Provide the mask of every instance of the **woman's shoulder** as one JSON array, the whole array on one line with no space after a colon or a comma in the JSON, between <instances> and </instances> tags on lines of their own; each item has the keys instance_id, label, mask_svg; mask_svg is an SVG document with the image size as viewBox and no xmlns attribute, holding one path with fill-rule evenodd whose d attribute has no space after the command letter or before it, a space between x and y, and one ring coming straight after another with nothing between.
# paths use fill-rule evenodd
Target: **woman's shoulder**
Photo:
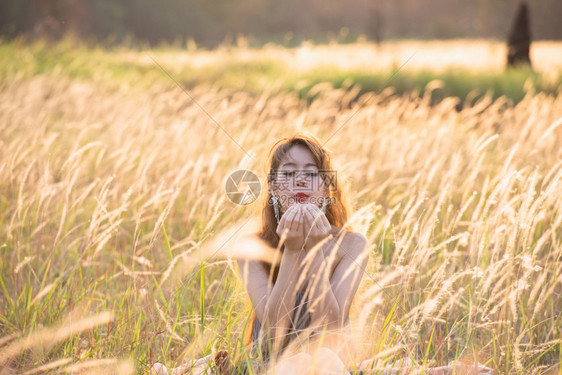
<instances>
[{"instance_id":1,"label":"woman's shoulder","mask_svg":"<svg viewBox=\"0 0 562 375\"><path fill-rule=\"evenodd\" d=\"M335 237L343 236L342 242L347 244L351 244L361 249L364 248L368 241L367 237L363 233L348 229L344 228L340 228L332 225L332 230L331 234Z\"/></svg>"},{"instance_id":2,"label":"woman's shoulder","mask_svg":"<svg viewBox=\"0 0 562 375\"><path fill-rule=\"evenodd\" d=\"M241 241L252 240L258 240L260 239L259 232L242 232L237 238L237 240Z\"/></svg>"},{"instance_id":3,"label":"woman's shoulder","mask_svg":"<svg viewBox=\"0 0 562 375\"><path fill-rule=\"evenodd\" d=\"M271 259L274 258L275 249L273 248L261 237L259 232L244 232L237 236L235 242L233 256L240 262L248 261L253 264L259 264L263 262L271 262Z\"/></svg>"},{"instance_id":4,"label":"woman's shoulder","mask_svg":"<svg viewBox=\"0 0 562 375\"><path fill-rule=\"evenodd\" d=\"M236 237L235 242L239 244L242 243L247 244L249 243L254 244L258 243L262 245L267 243L259 231L245 231L247 232L242 232L238 235Z\"/></svg>"}]
</instances>

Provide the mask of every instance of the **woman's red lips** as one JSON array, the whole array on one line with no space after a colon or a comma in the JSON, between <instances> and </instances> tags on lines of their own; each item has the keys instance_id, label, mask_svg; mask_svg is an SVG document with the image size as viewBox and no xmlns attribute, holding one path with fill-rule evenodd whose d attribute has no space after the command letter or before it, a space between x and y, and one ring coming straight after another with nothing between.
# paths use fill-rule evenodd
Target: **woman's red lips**
<instances>
[{"instance_id":1,"label":"woman's red lips","mask_svg":"<svg viewBox=\"0 0 562 375\"><path fill-rule=\"evenodd\" d=\"M303 193L300 192L300 193L295 194L295 200L298 202L302 202L306 201L309 196L307 194Z\"/></svg>"}]
</instances>

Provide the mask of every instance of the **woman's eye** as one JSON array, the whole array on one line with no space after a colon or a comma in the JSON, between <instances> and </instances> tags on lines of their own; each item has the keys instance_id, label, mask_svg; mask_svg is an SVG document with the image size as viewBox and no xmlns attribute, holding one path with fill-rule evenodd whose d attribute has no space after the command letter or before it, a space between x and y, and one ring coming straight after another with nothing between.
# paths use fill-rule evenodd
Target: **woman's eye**
<instances>
[{"instance_id":1,"label":"woman's eye","mask_svg":"<svg viewBox=\"0 0 562 375\"><path fill-rule=\"evenodd\" d=\"M283 171L280 173L284 176L292 176L294 175L294 171Z\"/></svg>"},{"instance_id":2,"label":"woman's eye","mask_svg":"<svg viewBox=\"0 0 562 375\"><path fill-rule=\"evenodd\" d=\"M310 171L306 172L306 175L309 176L313 177L318 176L318 172L314 171Z\"/></svg>"}]
</instances>

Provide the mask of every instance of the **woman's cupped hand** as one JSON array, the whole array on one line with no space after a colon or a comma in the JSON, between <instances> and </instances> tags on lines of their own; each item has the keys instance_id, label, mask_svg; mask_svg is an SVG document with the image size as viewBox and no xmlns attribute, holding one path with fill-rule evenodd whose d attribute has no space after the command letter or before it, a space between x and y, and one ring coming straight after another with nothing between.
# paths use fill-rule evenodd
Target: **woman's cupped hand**
<instances>
[{"instance_id":1,"label":"woman's cupped hand","mask_svg":"<svg viewBox=\"0 0 562 375\"><path fill-rule=\"evenodd\" d=\"M276 233L278 234L285 245L285 249L292 251L299 251L303 249L310 252L313 248L324 240L331 238L331 225L323 212L313 204L296 204L289 207L279 222Z\"/></svg>"}]
</instances>

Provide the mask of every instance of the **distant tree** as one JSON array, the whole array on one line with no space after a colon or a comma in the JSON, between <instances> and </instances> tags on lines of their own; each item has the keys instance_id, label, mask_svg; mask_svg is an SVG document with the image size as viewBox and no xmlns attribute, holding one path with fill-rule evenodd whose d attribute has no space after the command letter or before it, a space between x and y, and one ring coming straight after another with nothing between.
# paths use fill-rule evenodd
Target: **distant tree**
<instances>
[{"instance_id":1,"label":"distant tree","mask_svg":"<svg viewBox=\"0 0 562 375\"><path fill-rule=\"evenodd\" d=\"M531 39L529 24L529 13L527 4L523 1L519 6L508 40L508 50L507 63L508 67L523 64L531 65L531 61L529 55Z\"/></svg>"}]
</instances>

